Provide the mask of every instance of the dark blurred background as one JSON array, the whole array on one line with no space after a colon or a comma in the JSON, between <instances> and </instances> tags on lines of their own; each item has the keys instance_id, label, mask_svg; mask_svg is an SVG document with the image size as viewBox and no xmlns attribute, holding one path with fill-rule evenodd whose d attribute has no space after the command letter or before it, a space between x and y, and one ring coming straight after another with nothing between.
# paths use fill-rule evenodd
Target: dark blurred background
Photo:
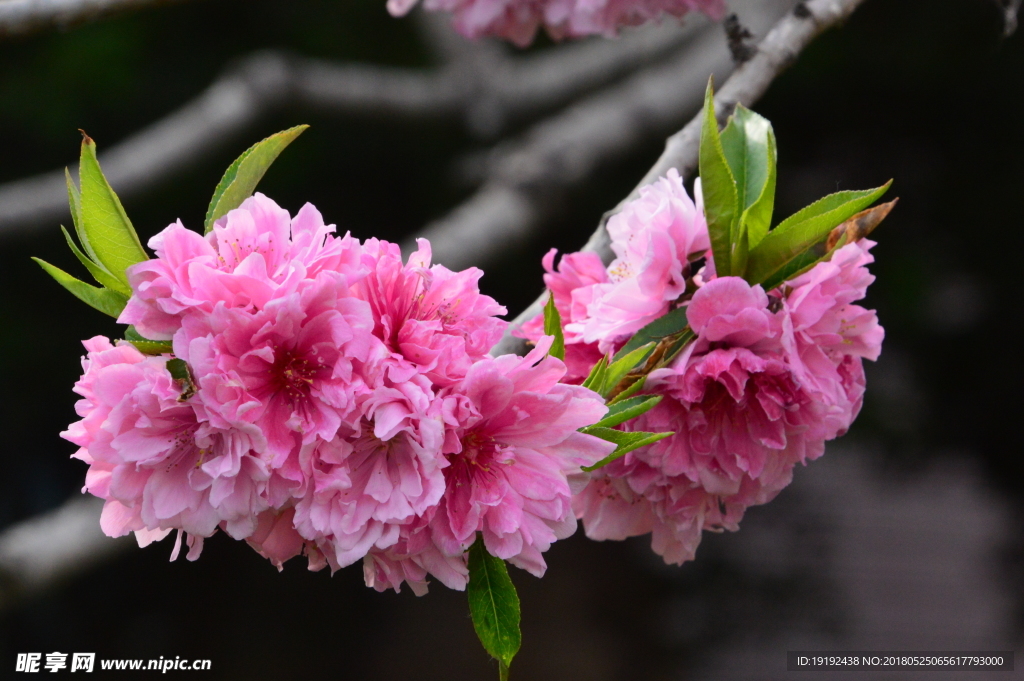
<instances>
[{"instance_id":1,"label":"dark blurred background","mask_svg":"<svg viewBox=\"0 0 1024 681\"><path fill-rule=\"evenodd\" d=\"M870 368L866 407L852 430L767 507L750 510L740 533L706 536L696 561L679 568L662 566L644 538L622 543L593 543L579 535L552 547L544 580L514 571L524 609L524 647L512 670L518 679L784 679L786 649L1011 649L1022 640L1024 453L1021 446L1024 217L1024 35L1004 39L1001 9L991 0L868 0L843 27L819 38L754 107L773 122L780 146L777 215L786 215L832 190L875 187L891 177L901 204L879 230L869 307L876 308L887 333L882 359ZM424 598L368 590L357 565L336 574L310 573L296 560L280 574L246 546L221 535L209 540L199 561L168 563L169 541L130 551L0 613L0 679L11 671L16 652L94 651L102 658L209 657L209 679L484 679L496 673L473 633L463 595L437 586ZM410 21L389 18L382 0L207 0L144 10L79 27L0 43L0 184L75 162L81 127L105 148L192 98L237 56L268 47L340 61L424 67L430 60ZM342 231L400 241L471 194L455 161L482 146L459 125L443 122L413 124L383 116L325 116L285 106L157 188L125 202L143 241L177 218L197 228L219 174L244 147L269 133L303 122L313 124L268 173L260 188L293 212L310 200ZM119 333L115 324L66 294L28 259L33 255L78 272L56 224L0 238L1 527L56 507L80 490L85 469L58 434L75 418L71 387L80 372L81 338ZM488 268L482 287L516 314L541 291L539 256L551 246L573 251L661 153L657 137L574 191L529 247ZM968 678L920 671L915 678Z\"/></svg>"}]
</instances>

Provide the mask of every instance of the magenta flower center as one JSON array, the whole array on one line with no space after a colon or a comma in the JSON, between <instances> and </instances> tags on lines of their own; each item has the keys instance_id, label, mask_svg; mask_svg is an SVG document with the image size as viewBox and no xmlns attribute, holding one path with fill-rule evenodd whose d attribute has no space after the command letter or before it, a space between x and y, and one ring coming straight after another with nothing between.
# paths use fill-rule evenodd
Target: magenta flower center
<instances>
[{"instance_id":1,"label":"magenta flower center","mask_svg":"<svg viewBox=\"0 0 1024 681\"><path fill-rule=\"evenodd\" d=\"M299 400L307 398L312 385L322 367L319 363L315 363L291 350L285 350L277 353L274 364L271 369L272 383L276 391L292 400Z\"/></svg>"}]
</instances>

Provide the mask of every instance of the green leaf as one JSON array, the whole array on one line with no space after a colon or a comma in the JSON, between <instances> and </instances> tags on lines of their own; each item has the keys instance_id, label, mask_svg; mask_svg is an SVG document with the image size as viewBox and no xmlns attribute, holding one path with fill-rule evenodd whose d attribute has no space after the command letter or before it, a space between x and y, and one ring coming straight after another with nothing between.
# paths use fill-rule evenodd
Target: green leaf
<instances>
[{"instance_id":1,"label":"green leaf","mask_svg":"<svg viewBox=\"0 0 1024 681\"><path fill-rule=\"evenodd\" d=\"M616 354L614 359L619 360L634 350L651 342L659 342L668 337L684 330L687 326L686 311L685 307L679 307L656 319L640 329Z\"/></svg>"},{"instance_id":2,"label":"green leaf","mask_svg":"<svg viewBox=\"0 0 1024 681\"><path fill-rule=\"evenodd\" d=\"M38 258L31 258L36 262L59 283L79 299L96 309L115 318L119 316L127 303L128 297L118 291L105 288L99 288L81 281L60 269Z\"/></svg>"},{"instance_id":3,"label":"green leaf","mask_svg":"<svg viewBox=\"0 0 1024 681\"><path fill-rule=\"evenodd\" d=\"M469 550L469 579L467 593L473 624L479 639L488 653L498 661L502 680L507 678L509 665L521 646L520 617L520 602L514 586L508 574L504 561L489 554L486 549L482 537L478 536Z\"/></svg>"},{"instance_id":4,"label":"green leaf","mask_svg":"<svg viewBox=\"0 0 1024 681\"><path fill-rule=\"evenodd\" d=\"M172 377L181 389L181 394L178 399L179 402L186 400L196 393L196 388L191 370L185 361L179 358L174 358L167 361L166 367Z\"/></svg>"},{"instance_id":5,"label":"green leaf","mask_svg":"<svg viewBox=\"0 0 1024 681\"><path fill-rule=\"evenodd\" d=\"M608 367L602 385L595 391L603 396L607 396L629 372L646 359L655 350L656 342L650 342L633 350L612 362Z\"/></svg>"},{"instance_id":6,"label":"green leaf","mask_svg":"<svg viewBox=\"0 0 1024 681\"><path fill-rule=\"evenodd\" d=\"M763 117L738 104L720 138L725 157L736 183L740 209L742 213L732 237L733 243L747 242L751 248L767 234L773 209L776 177L776 148L774 135L770 122ZM733 253L735 272L742 272L745 262L735 260L746 256L740 253Z\"/></svg>"},{"instance_id":7,"label":"green leaf","mask_svg":"<svg viewBox=\"0 0 1024 681\"><path fill-rule=\"evenodd\" d=\"M310 126L300 125L272 135L250 147L229 166L216 188L210 203L205 220L205 232L209 233L216 220L241 205L243 201L252 195L256 187L270 166L287 146Z\"/></svg>"},{"instance_id":8,"label":"green leaf","mask_svg":"<svg viewBox=\"0 0 1024 681\"><path fill-rule=\"evenodd\" d=\"M806 264L806 252L827 238L832 229L874 202L884 194L891 185L891 181L878 188L869 190L839 192L822 198L789 217L768 233L755 249L750 252L745 279L751 284L762 284L765 291L775 288Z\"/></svg>"},{"instance_id":9,"label":"green leaf","mask_svg":"<svg viewBox=\"0 0 1024 681\"><path fill-rule=\"evenodd\" d=\"M637 393L644 387L646 380L646 376L640 376L636 381L631 384L614 397L607 402L608 407L609 406L615 405L626 400Z\"/></svg>"},{"instance_id":10,"label":"green leaf","mask_svg":"<svg viewBox=\"0 0 1024 681\"><path fill-rule=\"evenodd\" d=\"M654 369L668 366L675 358L691 341L695 340L696 336L691 329L687 328L676 336L674 342L666 348Z\"/></svg>"},{"instance_id":11,"label":"green leaf","mask_svg":"<svg viewBox=\"0 0 1024 681\"><path fill-rule=\"evenodd\" d=\"M650 410L662 400L662 396L652 396L646 395L627 399L610 406L609 411L598 423L579 429L586 434L593 427L611 428L640 415Z\"/></svg>"},{"instance_id":12,"label":"green leaf","mask_svg":"<svg viewBox=\"0 0 1024 681\"><path fill-rule=\"evenodd\" d=\"M173 351L171 342L167 341L131 340L126 339L142 353L146 355L158 356L171 353Z\"/></svg>"},{"instance_id":13,"label":"green leaf","mask_svg":"<svg viewBox=\"0 0 1024 681\"><path fill-rule=\"evenodd\" d=\"M65 173L70 209L74 226L79 239L86 254L95 262L97 258L82 224L81 213L81 199L79 189L75 184L68 169L65 167Z\"/></svg>"},{"instance_id":14,"label":"green leaf","mask_svg":"<svg viewBox=\"0 0 1024 681\"><path fill-rule=\"evenodd\" d=\"M602 356L592 369L582 384L582 387L597 391L604 385L607 372L608 362L606 357Z\"/></svg>"},{"instance_id":15,"label":"green leaf","mask_svg":"<svg viewBox=\"0 0 1024 681\"><path fill-rule=\"evenodd\" d=\"M899 200L895 199L890 202L869 208L854 215L829 232L828 236L788 263L767 282L773 288L799 276L813 267L819 262L830 259L834 251L849 243L857 241L867 236L881 223Z\"/></svg>"},{"instance_id":16,"label":"green leaf","mask_svg":"<svg viewBox=\"0 0 1024 681\"><path fill-rule=\"evenodd\" d=\"M137 332L134 326L128 326L125 332L125 340L131 343L141 352L148 355L158 355L171 353L173 349L171 341L155 340L147 339Z\"/></svg>"},{"instance_id":17,"label":"green leaf","mask_svg":"<svg viewBox=\"0 0 1024 681\"><path fill-rule=\"evenodd\" d=\"M638 448L658 441L674 434L673 432L652 433L648 432L627 432L600 427L592 426L585 431L586 433L617 444L617 448L607 457L591 466L582 468L582 470L589 472L604 466L613 461Z\"/></svg>"},{"instance_id":18,"label":"green leaf","mask_svg":"<svg viewBox=\"0 0 1024 681\"><path fill-rule=\"evenodd\" d=\"M83 245L97 263L127 287L128 281L125 271L128 266L148 259L136 233L119 200L102 173L96 157L96 146L93 140L83 133L80 163L80 179L81 185L79 214L81 229L84 234ZM74 198L69 187L69 199L74 203Z\"/></svg>"},{"instance_id":19,"label":"green leaf","mask_svg":"<svg viewBox=\"0 0 1024 681\"><path fill-rule=\"evenodd\" d=\"M742 244L734 242L741 211L736 180L727 162L715 115L713 93L713 81L710 79L706 90L703 121L699 151L699 171L705 210L716 270L719 277L736 274L733 269L734 253L746 252L746 240Z\"/></svg>"},{"instance_id":20,"label":"green leaf","mask_svg":"<svg viewBox=\"0 0 1024 681\"><path fill-rule=\"evenodd\" d=\"M96 281L106 288L117 290L129 296L131 295L131 291L129 287L125 285L108 272L101 266L95 263L84 254L74 242L67 230L61 225L61 229L71 250L92 275Z\"/></svg>"},{"instance_id":21,"label":"green leaf","mask_svg":"<svg viewBox=\"0 0 1024 681\"><path fill-rule=\"evenodd\" d=\"M553 356L561 360L565 360L565 350L564 337L560 315L554 301L554 294L551 293L545 306L544 311L544 335L553 336L554 340L549 350L549 355Z\"/></svg>"}]
</instances>

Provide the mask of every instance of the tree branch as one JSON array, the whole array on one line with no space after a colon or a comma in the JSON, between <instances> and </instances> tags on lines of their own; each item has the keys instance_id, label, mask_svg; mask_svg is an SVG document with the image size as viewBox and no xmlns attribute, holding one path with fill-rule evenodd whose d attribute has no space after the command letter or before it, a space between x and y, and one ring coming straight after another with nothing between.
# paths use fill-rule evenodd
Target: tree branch
<instances>
[{"instance_id":1,"label":"tree branch","mask_svg":"<svg viewBox=\"0 0 1024 681\"><path fill-rule=\"evenodd\" d=\"M719 89L715 98L716 112L721 122L731 113L739 101L751 107L781 72L794 62L802 50L824 30L843 22L864 0L811 0L799 3L775 25L758 46L755 54L735 70ZM629 195L603 217L599 225L582 250L598 252L607 265L613 258L605 225L608 219L639 194L639 189L663 175L671 168L676 168L684 178L691 178L697 170L700 131L702 116L699 112L687 125L669 138L661 156ZM512 336L511 332L540 313L545 296L543 295L512 321L505 335L491 352L496 355L512 352L523 353L526 348L525 341Z\"/></svg>"},{"instance_id":2,"label":"tree branch","mask_svg":"<svg viewBox=\"0 0 1024 681\"><path fill-rule=\"evenodd\" d=\"M15 36L22 36L54 28L63 30L82 23L113 14L145 7L183 1L181 0L1 0L0 5L0 38Z\"/></svg>"},{"instance_id":3,"label":"tree branch","mask_svg":"<svg viewBox=\"0 0 1024 681\"><path fill-rule=\"evenodd\" d=\"M60 582L132 546L135 542L130 536L113 540L102 533L99 526L99 517L104 501L91 496L74 498L55 510L16 524L0 533L0 609L7 608L19 599Z\"/></svg>"},{"instance_id":4,"label":"tree branch","mask_svg":"<svg viewBox=\"0 0 1024 681\"><path fill-rule=\"evenodd\" d=\"M669 133L701 105L708 74L726 77L735 65L718 24L694 21L695 36L662 65L650 66L618 84L583 99L556 116L535 125L516 140L496 147L484 163L484 180L479 191L447 215L428 225L416 237L430 239L435 260L456 270L471 265L484 266L494 258L524 244L550 214L565 191L592 176L600 166L625 155L640 142ZM794 5L794 0L754 0L750 2L732 2L733 8L741 10L746 24L755 31L766 31L780 15L787 13ZM414 250L414 238L403 244L405 252Z\"/></svg>"},{"instance_id":5,"label":"tree branch","mask_svg":"<svg viewBox=\"0 0 1024 681\"><path fill-rule=\"evenodd\" d=\"M519 58L500 55L479 64L480 50L468 50L434 71L359 65L343 65L268 51L256 53L237 62L195 99L155 123L111 147L99 157L107 177L123 199L160 184L211 153L282 103L337 113L385 114L413 119L461 117L473 131L491 135L510 121L556 107L662 56L690 38L692 32L668 25L634 32L619 41L586 41ZM0 186L0 237L64 218L68 212L63 168Z\"/></svg>"}]
</instances>

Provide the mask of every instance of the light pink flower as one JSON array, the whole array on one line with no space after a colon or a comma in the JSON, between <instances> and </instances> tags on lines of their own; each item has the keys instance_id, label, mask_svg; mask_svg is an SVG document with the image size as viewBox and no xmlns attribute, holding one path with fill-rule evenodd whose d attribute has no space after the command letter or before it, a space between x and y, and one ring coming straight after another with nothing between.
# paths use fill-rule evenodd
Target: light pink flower
<instances>
[{"instance_id":1,"label":"light pink flower","mask_svg":"<svg viewBox=\"0 0 1024 681\"><path fill-rule=\"evenodd\" d=\"M152 238L149 244L158 257L129 267L128 276L134 293L118 321L133 324L143 336L154 339L169 339L180 326L182 316L190 309L210 314L217 303L249 310L259 310L272 298L295 288L301 280L314 278L324 270L340 274L351 286L362 276L358 241L347 235L340 239L333 236L334 225L325 225L319 211L307 203L294 218L264 195L257 193L215 223L213 230L204 237L176 222Z\"/></svg>"},{"instance_id":2,"label":"light pink flower","mask_svg":"<svg viewBox=\"0 0 1024 681\"><path fill-rule=\"evenodd\" d=\"M166 370L167 357L147 357L128 344L113 346L106 338L96 337L84 343L89 354L83 362L84 374L74 388L83 398L75 407L82 418L61 435L81 447L75 456L90 465L84 490L106 500L101 520L102 530L112 537L136 531L142 544L164 536L174 528L199 538L210 536L220 526L236 539L250 535L255 528L255 516L267 508L262 492L269 475L268 467L253 451L261 446L261 436L256 428L219 429L197 420L192 403L200 399L196 396L182 402L182 388ZM198 554L199 544L192 540L190 558Z\"/></svg>"},{"instance_id":3,"label":"light pink flower","mask_svg":"<svg viewBox=\"0 0 1024 681\"><path fill-rule=\"evenodd\" d=\"M640 190L640 195L609 220L608 231L616 257L602 278L597 272L597 255L574 254L563 258L556 274L546 261L545 281L556 294L556 307L561 305L568 357L574 345L583 344L580 353L593 357L593 345L603 354L616 349L642 327L669 312L672 303L685 293L690 270L689 263L703 256L710 246L701 202L694 203L688 195L677 172L671 168L666 176ZM519 330L526 337L534 341L543 329L543 321L534 320Z\"/></svg>"},{"instance_id":4,"label":"light pink flower","mask_svg":"<svg viewBox=\"0 0 1024 681\"><path fill-rule=\"evenodd\" d=\"M582 485L586 478L579 468L595 463L615 449L611 443L577 432L577 428L595 423L608 411L600 397L586 388L558 383L566 371L563 362L546 354L552 338L547 336L525 359L511 354L475 363L463 382L448 394L453 406L446 413L455 435L446 445L450 464L444 471L447 489L431 524L433 538L445 555L456 556L468 549L479 531L489 552L539 576L546 568L542 555L554 541L571 535L576 526L570 503L573 482Z\"/></svg>"},{"instance_id":5,"label":"light pink flower","mask_svg":"<svg viewBox=\"0 0 1024 681\"><path fill-rule=\"evenodd\" d=\"M424 8L431 11L441 10L453 13L455 28L466 37L478 38L489 34L505 38L520 46L526 46L531 42L538 27L543 26L554 39L598 34L614 38L621 26L633 26L660 19L664 15L681 17L690 11L703 11L717 20L724 16L725 5L723 0L424 0ZM416 4L417 0L389 0L387 6L392 15L403 16Z\"/></svg>"},{"instance_id":6,"label":"light pink flower","mask_svg":"<svg viewBox=\"0 0 1024 681\"><path fill-rule=\"evenodd\" d=\"M396 244L369 238L363 245L363 263L369 274L355 288L356 294L370 304L375 323L375 332L393 354L409 363L439 387L450 385L464 377L472 363L486 356L491 347L501 338L507 323L496 317L507 312L491 298L479 293L478 282L484 272L474 267L455 273L440 265L431 265L431 252L428 240L418 239L418 251L409 256L408 264L403 264L400 249Z\"/></svg>"},{"instance_id":7,"label":"light pink flower","mask_svg":"<svg viewBox=\"0 0 1024 681\"><path fill-rule=\"evenodd\" d=\"M558 250L552 248L541 261L545 270L544 281L548 290L553 297L562 322L565 339L565 361L567 372L564 382L580 384L603 355L596 344L583 341L582 334L577 331L588 318L586 297L592 285L609 282L607 270L597 254L592 252L582 252L566 254L559 260L557 272L553 263ZM544 334L544 318L542 313L512 332L515 336L536 341Z\"/></svg>"}]
</instances>

